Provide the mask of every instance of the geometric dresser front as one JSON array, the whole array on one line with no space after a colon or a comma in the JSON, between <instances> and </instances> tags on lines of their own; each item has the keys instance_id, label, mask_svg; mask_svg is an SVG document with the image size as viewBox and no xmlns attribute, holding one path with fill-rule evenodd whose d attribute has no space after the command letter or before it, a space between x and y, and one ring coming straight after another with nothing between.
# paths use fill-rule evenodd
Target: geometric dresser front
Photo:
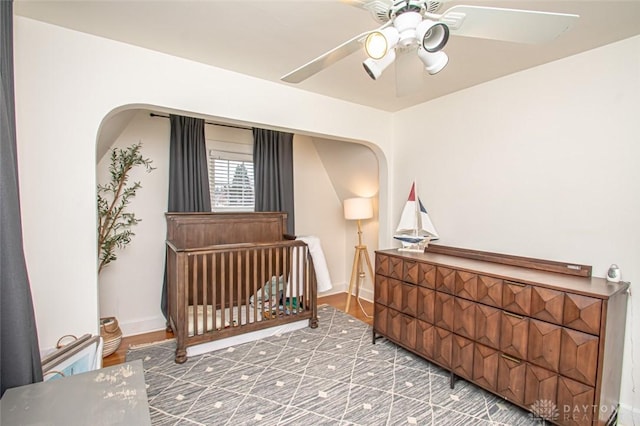
<instances>
[{"instance_id":1,"label":"geometric dresser front","mask_svg":"<svg viewBox=\"0 0 640 426\"><path fill-rule=\"evenodd\" d=\"M577 425L606 424L616 419L619 399L628 283L610 283L601 278L575 276L437 253L410 253L391 250L376 251L374 290L373 340L382 336L449 371L453 380L460 377L504 398L544 419L560 425Z\"/></svg>"}]
</instances>

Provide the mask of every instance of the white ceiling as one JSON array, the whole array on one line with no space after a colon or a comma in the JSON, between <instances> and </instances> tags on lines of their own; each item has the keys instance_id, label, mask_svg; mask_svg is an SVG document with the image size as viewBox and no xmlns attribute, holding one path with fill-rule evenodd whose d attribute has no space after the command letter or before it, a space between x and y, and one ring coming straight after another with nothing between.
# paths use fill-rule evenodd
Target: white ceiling
<instances>
[{"instance_id":1,"label":"white ceiling","mask_svg":"<svg viewBox=\"0 0 640 426\"><path fill-rule=\"evenodd\" d=\"M282 84L280 77L358 34L380 26L365 10L338 0L210 0L206 1L168 0L115 0L105 1L15 0L14 9L16 14L208 64ZM390 67L379 80L373 81L365 73L361 64L365 57L364 52L357 52L297 85L301 89L388 111L395 111L506 75L640 34L640 0L620 1L543 1L539 0L477 1L445 1L439 12L457 4L466 4L580 14L580 19L571 30L550 43L542 45L527 45L462 37L451 37L445 49L450 58L448 66L439 74L432 76L422 73L422 88L410 96L396 97L394 69ZM414 64L421 67L417 57Z\"/></svg>"}]
</instances>

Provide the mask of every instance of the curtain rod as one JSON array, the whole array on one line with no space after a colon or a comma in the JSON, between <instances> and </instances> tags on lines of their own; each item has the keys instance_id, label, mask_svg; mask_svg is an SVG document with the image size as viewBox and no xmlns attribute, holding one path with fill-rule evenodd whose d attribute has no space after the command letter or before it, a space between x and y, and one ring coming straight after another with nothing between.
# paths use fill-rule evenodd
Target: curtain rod
<instances>
[{"instance_id":1,"label":"curtain rod","mask_svg":"<svg viewBox=\"0 0 640 426\"><path fill-rule=\"evenodd\" d=\"M232 128L247 130L252 130L252 128L232 125L223 124L210 122L205 121L205 124ZM171 117L165 115L154 113L150 113L151 118L152 117L169 118Z\"/></svg>"}]
</instances>

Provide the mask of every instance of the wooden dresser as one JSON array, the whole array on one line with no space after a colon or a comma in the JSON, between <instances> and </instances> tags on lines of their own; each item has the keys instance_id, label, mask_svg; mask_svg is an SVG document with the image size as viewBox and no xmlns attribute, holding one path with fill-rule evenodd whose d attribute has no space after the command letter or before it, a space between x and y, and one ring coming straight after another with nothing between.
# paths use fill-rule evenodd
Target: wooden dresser
<instances>
[{"instance_id":1,"label":"wooden dresser","mask_svg":"<svg viewBox=\"0 0 640 426\"><path fill-rule=\"evenodd\" d=\"M610 283L601 278L577 276L540 270L532 263L516 262L530 267L516 266L463 257L466 253L455 255L436 253L409 253L393 250L376 251L373 338L384 337L451 372L453 388L455 378L460 377L498 395L538 416L562 425L606 424L616 418L619 399L628 289L629 283Z\"/></svg>"}]
</instances>

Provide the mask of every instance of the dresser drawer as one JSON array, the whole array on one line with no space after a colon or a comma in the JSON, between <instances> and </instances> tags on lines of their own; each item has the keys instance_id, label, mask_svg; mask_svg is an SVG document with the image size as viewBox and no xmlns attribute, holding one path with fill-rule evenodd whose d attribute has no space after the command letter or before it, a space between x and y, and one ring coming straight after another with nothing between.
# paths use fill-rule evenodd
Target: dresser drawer
<instances>
[{"instance_id":1,"label":"dresser drawer","mask_svg":"<svg viewBox=\"0 0 640 426\"><path fill-rule=\"evenodd\" d=\"M590 386L595 386L598 361L599 338L592 335L564 328L563 327L561 337L559 371L560 374L574 379Z\"/></svg>"},{"instance_id":2,"label":"dresser drawer","mask_svg":"<svg viewBox=\"0 0 640 426\"><path fill-rule=\"evenodd\" d=\"M477 299L477 286L478 278L477 274L472 273L464 271L456 271L455 276L455 292L456 296L466 299L474 301Z\"/></svg>"},{"instance_id":3,"label":"dresser drawer","mask_svg":"<svg viewBox=\"0 0 640 426\"><path fill-rule=\"evenodd\" d=\"M555 372L529 364L526 367L524 405L530 407L535 404L539 404L549 402L556 404L557 392L558 376Z\"/></svg>"},{"instance_id":4,"label":"dresser drawer","mask_svg":"<svg viewBox=\"0 0 640 426\"><path fill-rule=\"evenodd\" d=\"M375 303L384 305L388 307L389 301L389 278L380 274L376 274L374 284L374 299Z\"/></svg>"},{"instance_id":5,"label":"dresser drawer","mask_svg":"<svg viewBox=\"0 0 640 426\"><path fill-rule=\"evenodd\" d=\"M503 352L518 359L526 359L527 355L529 319L510 312L504 312L503 310L501 318L501 326L500 349Z\"/></svg>"},{"instance_id":6,"label":"dresser drawer","mask_svg":"<svg viewBox=\"0 0 640 426\"><path fill-rule=\"evenodd\" d=\"M471 339L475 339L476 311L476 303L455 296L454 301L454 310L453 331L457 334Z\"/></svg>"},{"instance_id":7,"label":"dresser drawer","mask_svg":"<svg viewBox=\"0 0 640 426\"><path fill-rule=\"evenodd\" d=\"M500 353L496 350L492 348L476 343L474 349L474 357L473 380L480 385L490 390L495 392L497 387L498 358Z\"/></svg>"},{"instance_id":8,"label":"dresser drawer","mask_svg":"<svg viewBox=\"0 0 640 426\"><path fill-rule=\"evenodd\" d=\"M450 294L455 294L455 281L456 271L452 269L438 266L436 272L436 290Z\"/></svg>"},{"instance_id":9,"label":"dresser drawer","mask_svg":"<svg viewBox=\"0 0 640 426\"><path fill-rule=\"evenodd\" d=\"M454 321L454 296L445 293L437 292L435 293L434 308L434 325L449 331L453 331Z\"/></svg>"},{"instance_id":10,"label":"dresser drawer","mask_svg":"<svg viewBox=\"0 0 640 426\"><path fill-rule=\"evenodd\" d=\"M531 319L529 323L528 346L528 360L532 363L544 368L558 372L560 357L560 346L562 330L560 326L537 320Z\"/></svg>"},{"instance_id":11,"label":"dresser drawer","mask_svg":"<svg viewBox=\"0 0 640 426\"><path fill-rule=\"evenodd\" d=\"M497 349L500 347L501 323L502 311L492 307L479 304L477 304L476 308L475 331L476 341L484 345Z\"/></svg>"},{"instance_id":12,"label":"dresser drawer","mask_svg":"<svg viewBox=\"0 0 640 426\"><path fill-rule=\"evenodd\" d=\"M435 327L430 323L421 320L417 320L416 327L417 332L416 343L416 351L420 354L429 359L433 359L435 352L435 346L434 339Z\"/></svg>"},{"instance_id":13,"label":"dresser drawer","mask_svg":"<svg viewBox=\"0 0 640 426\"><path fill-rule=\"evenodd\" d=\"M588 333L596 335L600 335L600 326L602 307L602 300L591 297L567 293L564 299L564 315L563 322L565 326Z\"/></svg>"},{"instance_id":14,"label":"dresser drawer","mask_svg":"<svg viewBox=\"0 0 640 426\"><path fill-rule=\"evenodd\" d=\"M433 361L445 368L451 368L452 342L453 334L449 331L438 327L434 327L434 350Z\"/></svg>"},{"instance_id":15,"label":"dresser drawer","mask_svg":"<svg viewBox=\"0 0 640 426\"><path fill-rule=\"evenodd\" d=\"M505 354L500 354L498 361L498 372L497 387L496 391L506 399L517 404L523 404L524 399L526 363L520 359L515 358Z\"/></svg>"},{"instance_id":16,"label":"dresser drawer","mask_svg":"<svg viewBox=\"0 0 640 426\"><path fill-rule=\"evenodd\" d=\"M386 276L400 280L403 278L403 262L402 258L376 253L375 270L376 274L380 274Z\"/></svg>"},{"instance_id":17,"label":"dresser drawer","mask_svg":"<svg viewBox=\"0 0 640 426\"><path fill-rule=\"evenodd\" d=\"M413 284L417 284L419 275L419 269L420 263L414 261L404 260L403 263L403 281Z\"/></svg>"},{"instance_id":18,"label":"dresser drawer","mask_svg":"<svg viewBox=\"0 0 640 426\"><path fill-rule=\"evenodd\" d=\"M501 279L482 275L478 275L477 283L476 300L483 304L493 306L498 308L502 308L503 279Z\"/></svg>"},{"instance_id":19,"label":"dresser drawer","mask_svg":"<svg viewBox=\"0 0 640 426\"><path fill-rule=\"evenodd\" d=\"M434 289L436 288L436 266L431 264L419 262L417 284L420 286L429 288Z\"/></svg>"},{"instance_id":20,"label":"dresser drawer","mask_svg":"<svg viewBox=\"0 0 640 426\"><path fill-rule=\"evenodd\" d=\"M559 417L557 421L561 425L591 426L593 415L594 388L591 387L565 377L559 377L557 391L557 404L559 411Z\"/></svg>"},{"instance_id":21,"label":"dresser drawer","mask_svg":"<svg viewBox=\"0 0 640 426\"><path fill-rule=\"evenodd\" d=\"M530 314L531 286L511 281L504 280L503 283L503 298L502 296L503 309L514 313L527 316Z\"/></svg>"},{"instance_id":22,"label":"dresser drawer","mask_svg":"<svg viewBox=\"0 0 640 426\"><path fill-rule=\"evenodd\" d=\"M531 316L538 319L560 325L563 324L564 298L564 292L540 287L533 286L531 292Z\"/></svg>"},{"instance_id":23,"label":"dresser drawer","mask_svg":"<svg viewBox=\"0 0 640 426\"><path fill-rule=\"evenodd\" d=\"M418 287L414 285L408 284L401 282L399 286L400 292L400 298L393 301L391 304L394 309L397 309L405 314L410 316L415 317L417 313ZM396 303L396 300L400 302Z\"/></svg>"},{"instance_id":24,"label":"dresser drawer","mask_svg":"<svg viewBox=\"0 0 640 426\"><path fill-rule=\"evenodd\" d=\"M416 347L416 339L417 335L416 328L416 319L401 313L392 309L388 309L388 316L387 333L389 337L408 349L414 350Z\"/></svg>"},{"instance_id":25,"label":"dresser drawer","mask_svg":"<svg viewBox=\"0 0 640 426\"><path fill-rule=\"evenodd\" d=\"M421 287L418 287L417 290L418 294L417 313L417 319L433 324L435 317L435 298L436 294L435 290L430 289Z\"/></svg>"},{"instance_id":26,"label":"dresser drawer","mask_svg":"<svg viewBox=\"0 0 640 426\"><path fill-rule=\"evenodd\" d=\"M473 375L474 342L471 340L454 334L452 340L452 365L451 367L455 374L466 379L472 379Z\"/></svg>"}]
</instances>

